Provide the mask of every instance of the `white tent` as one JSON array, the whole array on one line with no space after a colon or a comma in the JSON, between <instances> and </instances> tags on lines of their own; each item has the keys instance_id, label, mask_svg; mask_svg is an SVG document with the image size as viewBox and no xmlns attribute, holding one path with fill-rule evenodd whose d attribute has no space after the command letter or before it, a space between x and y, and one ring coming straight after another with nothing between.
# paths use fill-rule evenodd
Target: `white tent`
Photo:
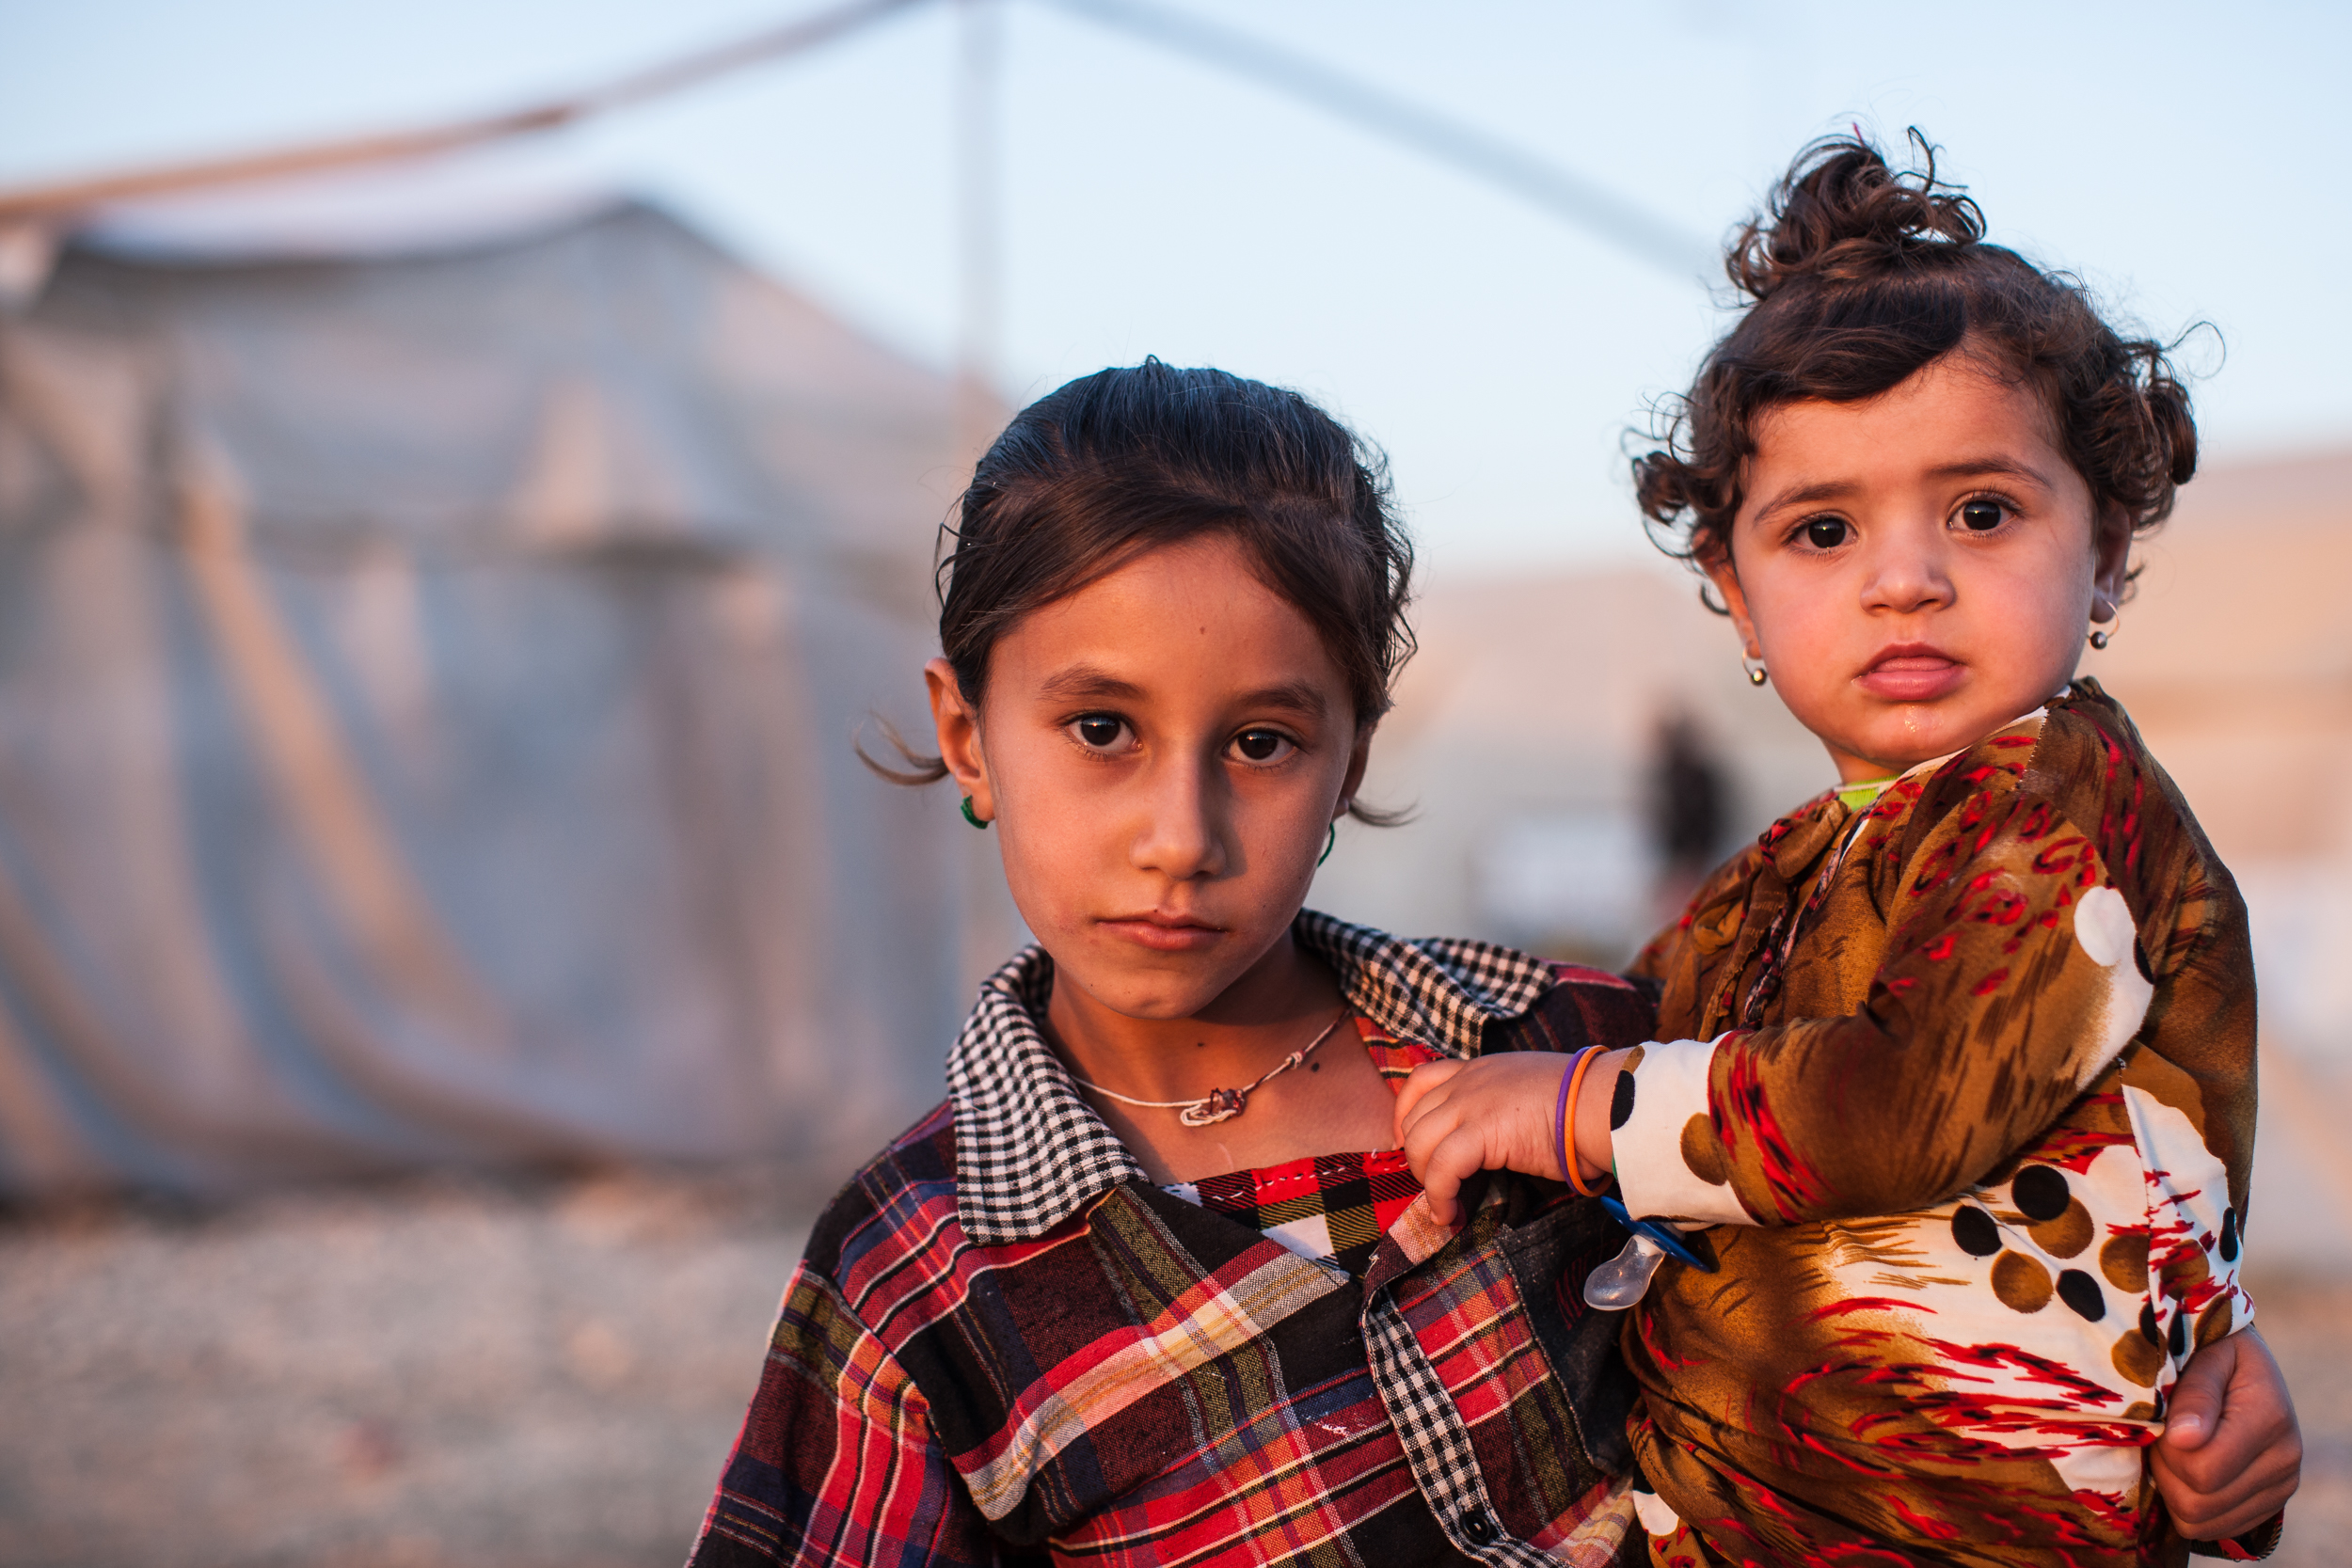
<instances>
[{"instance_id":1,"label":"white tent","mask_svg":"<svg viewBox=\"0 0 2352 1568\"><path fill-rule=\"evenodd\" d=\"M199 1189L335 1170L543 1157L791 1155L835 1174L941 1093L938 1064L980 969L1010 945L994 872L943 793L894 790L855 763L850 736L870 709L922 734L918 665L932 646L930 547L963 475L950 448L951 390L643 204L581 201L485 207L481 223L375 230L341 244L191 221L187 211L117 215L67 246L33 299L0 316L0 1193L128 1181Z\"/></svg>"}]
</instances>

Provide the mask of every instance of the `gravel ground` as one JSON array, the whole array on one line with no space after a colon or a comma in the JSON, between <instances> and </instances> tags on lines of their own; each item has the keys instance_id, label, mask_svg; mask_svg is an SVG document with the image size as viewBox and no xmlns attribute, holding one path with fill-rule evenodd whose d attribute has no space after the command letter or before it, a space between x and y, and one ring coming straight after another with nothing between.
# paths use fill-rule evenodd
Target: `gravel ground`
<instances>
[{"instance_id":1,"label":"gravel ground","mask_svg":"<svg viewBox=\"0 0 2352 1568\"><path fill-rule=\"evenodd\" d=\"M11 1568L328 1564L358 1568L632 1568L682 1561L757 1377L768 1323L803 1240L808 1203L755 1171L691 1178L626 1173L527 1184L446 1181L275 1196L204 1213L105 1207L17 1218L0 1235L0 1560Z\"/></svg>"},{"instance_id":2,"label":"gravel ground","mask_svg":"<svg viewBox=\"0 0 2352 1568\"><path fill-rule=\"evenodd\" d=\"M811 1194L769 1171L709 1175L619 1173L525 1181L441 1180L278 1196L200 1212L104 1204L0 1218L0 1568L274 1568L329 1563L345 1568L652 1568L682 1559L754 1385L772 1308L802 1243ZM2310 1455L2280 1563L2303 1568L2345 1561L2352 1511L2352 1283L2276 1278L2256 1284L2265 1331L2296 1387Z\"/></svg>"}]
</instances>

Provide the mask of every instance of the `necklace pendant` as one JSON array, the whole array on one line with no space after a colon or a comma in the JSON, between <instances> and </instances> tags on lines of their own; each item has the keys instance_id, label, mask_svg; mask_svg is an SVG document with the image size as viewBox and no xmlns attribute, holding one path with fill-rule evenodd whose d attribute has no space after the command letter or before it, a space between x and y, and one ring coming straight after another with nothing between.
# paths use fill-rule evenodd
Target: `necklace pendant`
<instances>
[{"instance_id":1,"label":"necklace pendant","mask_svg":"<svg viewBox=\"0 0 2352 1568\"><path fill-rule=\"evenodd\" d=\"M1180 1112L1179 1122L1187 1127L1201 1127L1215 1124L1238 1116L1246 1109L1248 1090L1245 1089L1214 1089L1201 1101L1187 1106Z\"/></svg>"}]
</instances>

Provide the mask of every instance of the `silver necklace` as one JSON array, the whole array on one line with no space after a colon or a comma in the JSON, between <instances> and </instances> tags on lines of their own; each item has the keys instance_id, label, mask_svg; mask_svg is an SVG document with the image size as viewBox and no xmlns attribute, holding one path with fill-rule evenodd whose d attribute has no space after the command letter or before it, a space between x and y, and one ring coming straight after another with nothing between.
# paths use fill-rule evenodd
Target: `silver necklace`
<instances>
[{"instance_id":1,"label":"silver necklace","mask_svg":"<svg viewBox=\"0 0 2352 1568\"><path fill-rule=\"evenodd\" d=\"M1338 1016L1304 1047L1293 1053L1256 1081L1236 1089L1216 1088L1200 1099L1176 1101L1153 1101L1128 1097L1071 1074L1073 1081L1083 1087L1132 1107L1178 1110L1181 1124L1187 1127L1205 1127L1241 1115L1250 1095L1273 1078L1300 1065L1353 1011L1344 1006Z\"/></svg>"}]
</instances>

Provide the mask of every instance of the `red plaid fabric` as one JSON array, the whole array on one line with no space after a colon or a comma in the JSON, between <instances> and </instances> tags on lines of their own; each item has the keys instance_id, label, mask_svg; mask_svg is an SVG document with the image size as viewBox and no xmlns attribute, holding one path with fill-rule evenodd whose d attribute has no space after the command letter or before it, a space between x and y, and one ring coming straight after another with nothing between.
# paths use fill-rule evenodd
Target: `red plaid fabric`
<instances>
[{"instance_id":1,"label":"red plaid fabric","mask_svg":"<svg viewBox=\"0 0 2352 1568\"><path fill-rule=\"evenodd\" d=\"M1310 1260L1328 1263L1350 1277L1362 1278L1378 1240L1422 1192L1401 1149L1319 1155L1273 1166L1230 1173L1164 1188L1175 1196L1229 1215ZM1418 1041L1397 1039L1371 1018L1354 1019L1358 1039L1394 1093L1416 1066L1441 1058L1441 1053Z\"/></svg>"},{"instance_id":2,"label":"red plaid fabric","mask_svg":"<svg viewBox=\"0 0 2352 1568\"><path fill-rule=\"evenodd\" d=\"M1422 1192L1400 1149L1320 1155L1272 1166L1218 1175L1165 1188L1176 1196L1230 1216L1311 1261L1327 1261L1350 1277L1363 1276L1378 1240Z\"/></svg>"},{"instance_id":3,"label":"red plaid fabric","mask_svg":"<svg viewBox=\"0 0 2352 1568\"><path fill-rule=\"evenodd\" d=\"M1217 1206L1187 1203L1149 1183L1076 1093L1033 1027L1052 985L1050 961L1033 949L992 979L949 1066L954 1097L863 1170L822 1216L786 1296L760 1386L707 1518L694 1564L1150 1564L1610 1565L1643 1547L1622 1474L1631 1387L1614 1355L1615 1322L1581 1309L1581 1274L1617 1240L1601 1211L1554 1184L1500 1173L1467 1193L1467 1217L1448 1229L1408 1196L1356 1278L1309 1261ZM1571 974L1483 943L1406 943L1305 913L1297 936L1333 968L1393 1067L1412 1055L1638 1042L1650 1027L1652 997L1615 977ZM1375 1225L1393 1193L1368 1199Z\"/></svg>"}]
</instances>

